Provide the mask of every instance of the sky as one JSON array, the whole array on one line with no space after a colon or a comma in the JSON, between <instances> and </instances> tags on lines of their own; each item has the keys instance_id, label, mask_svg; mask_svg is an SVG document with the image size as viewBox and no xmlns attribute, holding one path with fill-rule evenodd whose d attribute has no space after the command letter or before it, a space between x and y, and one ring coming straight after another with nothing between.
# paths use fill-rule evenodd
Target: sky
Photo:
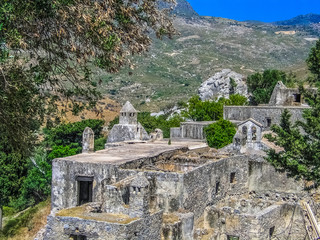
<instances>
[{"instance_id":1,"label":"sky","mask_svg":"<svg viewBox=\"0 0 320 240\"><path fill-rule=\"evenodd\" d=\"M257 20L267 22L277 21L282 20L286 20L301 14L315 13L320 14L320 0L188 0L192 6L200 15L207 16L223 17L240 21L247 20Z\"/></svg>"}]
</instances>

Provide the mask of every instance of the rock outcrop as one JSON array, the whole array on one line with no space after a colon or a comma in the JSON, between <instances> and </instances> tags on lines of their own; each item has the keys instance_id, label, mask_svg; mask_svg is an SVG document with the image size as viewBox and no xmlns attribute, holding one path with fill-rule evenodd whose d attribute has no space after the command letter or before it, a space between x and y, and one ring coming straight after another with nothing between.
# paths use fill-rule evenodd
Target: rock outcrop
<instances>
[{"instance_id":1,"label":"rock outcrop","mask_svg":"<svg viewBox=\"0 0 320 240\"><path fill-rule=\"evenodd\" d=\"M228 98L230 94L240 94L248 97L248 93L247 86L244 80L244 76L235 72L234 72L229 69L223 69L222 71L217 73L213 76L201 84L200 88L198 89L198 93L202 101L217 98L224 97Z\"/></svg>"}]
</instances>

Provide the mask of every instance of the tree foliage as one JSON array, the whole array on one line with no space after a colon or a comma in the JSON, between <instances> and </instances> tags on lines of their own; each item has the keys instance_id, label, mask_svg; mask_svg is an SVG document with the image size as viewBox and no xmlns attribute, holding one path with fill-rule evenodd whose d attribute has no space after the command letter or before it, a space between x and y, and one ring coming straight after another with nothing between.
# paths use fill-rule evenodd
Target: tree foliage
<instances>
[{"instance_id":1,"label":"tree foliage","mask_svg":"<svg viewBox=\"0 0 320 240\"><path fill-rule=\"evenodd\" d=\"M187 110L183 113L186 118L192 119L194 121L212 121L221 119L223 116L223 106L226 105L245 105L249 104L247 98L238 94L234 94L236 95L230 95L229 99L221 98L217 101L201 101L201 99L197 96L193 96L193 97L189 99L188 104Z\"/></svg>"},{"instance_id":2,"label":"tree foliage","mask_svg":"<svg viewBox=\"0 0 320 240\"><path fill-rule=\"evenodd\" d=\"M1 186L0 193L1 205L9 201L9 196L17 196L17 192L28 172L27 160L32 154L36 140L37 131L45 120L50 121L57 116L57 103L64 101L70 102L73 112L77 113L87 106L93 106L95 101L101 96L96 89L97 84L92 78L91 71L97 67L102 68L108 72L117 72L120 67L129 62L128 55L137 54L146 51L151 42L149 35L152 31L159 37L166 36L171 37L175 31L166 10L158 10L157 1L151 0L136 1L110 0L93 1L89 0L6 0L0 2L0 136ZM64 146L71 146L65 142L71 139L62 140ZM59 154L65 150L57 148ZM165 2L171 3L175 0L165 0ZM55 136L63 136L62 131ZM58 140L53 138L52 143Z\"/></svg>"},{"instance_id":3,"label":"tree foliage","mask_svg":"<svg viewBox=\"0 0 320 240\"><path fill-rule=\"evenodd\" d=\"M89 120L85 120L73 123L61 124L55 127L48 129L44 129L45 135L46 133L45 142L46 146L50 149L48 156L48 159L53 160L51 159L74 155L80 153L82 148L82 135L85 128L89 127L93 130L95 139L96 141L102 137L101 132L104 122L103 120L87 119ZM100 149L95 148L99 151Z\"/></svg>"},{"instance_id":4,"label":"tree foliage","mask_svg":"<svg viewBox=\"0 0 320 240\"><path fill-rule=\"evenodd\" d=\"M211 147L219 149L231 143L236 132L236 130L234 124L227 120L221 119L220 120L204 128L204 130L208 145Z\"/></svg>"},{"instance_id":5,"label":"tree foliage","mask_svg":"<svg viewBox=\"0 0 320 240\"><path fill-rule=\"evenodd\" d=\"M151 112L140 112L138 115L138 120L148 133L155 132L153 131L157 128L162 129L164 138L169 138L170 136L170 128L175 127L179 127L181 122L185 120L184 119L181 115L177 114L175 114L172 116L165 115L157 116L151 116ZM114 120L110 122L109 126L109 130L111 130L114 125L119 123L119 117L118 117L114 119Z\"/></svg>"},{"instance_id":6,"label":"tree foliage","mask_svg":"<svg viewBox=\"0 0 320 240\"><path fill-rule=\"evenodd\" d=\"M275 86L278 81L282 81L286 86L292 86L295 80L295 76L291 74L287 75L285 72L277 70L266 70L262 73L256 73L248 77L247 81L248 91L252 94L252 98L250 100L251 104L255 105L260 104L267 104L269 101Z\"/></svg>"},{"instance_id":7,"label":"tree foliage","mask_svg":"<svg viewBox=\"0 0 320 240\"><path fill-rule=\"evenodd\" d=\"M316 43L316 46L312 48L306 61L309 69L311 73L312 73L317 77L313 80L316 81L319 85L320 81L320 41L319 39Z\"/></svg>"},{"instance_id":8,"label":"tree foliage","mask_svg":"<svg viewBox=\"0 0 320 240\"><path fill-rule=\"evenodd\" d=\"M268 151L267 160L277 169L281 171L286 171L289 175L297 178L301 178L314 181L318 186L320 182L320 90L317 95L307 94L306 99L311 108L304 110L303 121L298 121L295 125L290 122L291 115L287 110L282 114L280 126L274 125L271 129L277 135L267 135L268 139L284 150L277 152L272 149Z\"/></svg>"}]
</instances>

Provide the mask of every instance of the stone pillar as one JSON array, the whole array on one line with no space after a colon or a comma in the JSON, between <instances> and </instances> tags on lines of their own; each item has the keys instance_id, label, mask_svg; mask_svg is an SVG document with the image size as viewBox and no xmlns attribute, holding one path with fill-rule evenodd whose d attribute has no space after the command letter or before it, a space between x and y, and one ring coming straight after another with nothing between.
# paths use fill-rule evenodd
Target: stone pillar
<instances>
[{"instance_id":1,"label":"stone pillar","mask_svg":"<svg viewBox=\"0 0 320 240\"><path fill-rule=\"evenodd\" d=\"M103 195L103 199L102 210L103 212L112 213L118 213L122 212L122 200L120 194L118 190L115 186L107 185L104 190Z\"/></svg>"},{"instance_id":2,"label":"stone pillar","mask_svg":"<svg viewBox=\"0 0 320 240\"><path fill-rule=\"evenodd\" d=\"M130 211L129 215L132 217L142 217L149 214L149 183L148 181L143 174L139 174L132 182L130 186L130 199L129 203L130 207Z\"/></svg>"},{"instance_id":3,"label":"stone pillar","mask_svg":"<svg viewBox=\"0 0 320 240\"><path fill-rule=\"evenodd\" d=\"M88 127L86 127L83 133L82 146L82 153L93 153L94 151L94 133L92 129Z\"/></svg>"}]
</instances>

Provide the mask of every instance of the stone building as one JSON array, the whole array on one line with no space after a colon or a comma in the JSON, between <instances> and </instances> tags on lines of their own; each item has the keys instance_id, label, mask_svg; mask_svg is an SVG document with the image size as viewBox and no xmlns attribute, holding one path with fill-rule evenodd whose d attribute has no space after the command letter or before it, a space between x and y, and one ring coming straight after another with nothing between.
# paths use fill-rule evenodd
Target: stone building
<instances>
[{"instance_id":1,"label":"stone building","mask_svg":"<svg viewBox=\"0 0 320 240\"><path fill-rule=\"evenodd\" d=\"M245 121L240 123L237 127L237 131L233 139L233 141L232 148L235 150L241 152L239 153L244 153L248 151L256 150L260 150L267 149L267 147L262 143L262 139L263 125L253 119L250 118Z\"/></svg>"},{"instance_id":2,"label":"stone building","mask_svg":"<svg viewBox=\"0 0 320 240\"><path fill-rule=\"evenodd\" d=\"M149 136L148 134L143 127L137 120L138 112L132 105L129 101L127 101L120 111L119 122L119 124L114 125L109 134L108 137L107 143L110 143L126 141L139 140L144 141L149 140Z\"/></svg>"},{"instance_id":3,"label":"stone building","mask_svg":"<svg viewBox=\"0 0 320 240\"><path fill-rule=\"evenodd\" d=\"M302 240L306 234L303 211L299 204L300 199L309 199L308 193L304 191L304 184L289 178L283 173L278 172L259 155L229 153L208 148L197 142L173 142L171 146L164 142L124 144L89 154L82 154L53 160L52 195L52 211L49 217L44 239L98 239L187 239L213 239L217 240L238 239L245 240L254 239L265 240L273 235L281 238L290 234L291 239ZM259 127L254 121L249 120L239 127ZM259 140L259 133L257 128L256 139Z\"/></svg>"},{"instance_id":4,"label":"stone building","mask_svg":"<svg viewBox=\"0 0 320 240\"><path fill-rule=\"evenodd\" d=\"M265 161L263 149L269 148L262 141L264 126L255 119L249 118L244 120L237 125L237 131L232 144L220 150L210 149L198 140L203 138L200 130L205 124L192 124L197 127L180 131L184 137L168 145L167 141L132 141L140 138L135 135L139 132L124 126L138 126L136 112L130 103L126 103L121 112L120 123L114 128L110 142L118 142L104 150L57 159L52 161L52 211L48 218L44 239L75 240L138 240L142 239L163 240L247 240L286 239L305 240L308 235L304 208L299 202L303 200L313 203L312 195L305 190L305 183L288 177L285 173L277 172L274 167ZM126 128L132 135L119 131Z\"/></svg>"},{"instance_id":5,"label":"stone building","mask_svg":"<svg viewBox=\"0 0 320 240\"><path fill-rule=\"evenodd\" d=\"M270 103L266 105L250 106L224 106L224 111L223 115L224 119L231 120L244 121L247 119L251 118L263 125L263 130L270 130L271 125L280 123L282 113L286 109L292 114L291 121L295 122L302 119L303 111L309 107L305 102L303 96L299 91L299 89L293 88L287 88L282 82L278 82L275 87L269 102ZM317 89L307 89L313 92Z\"/></svg>"}]
</instances>

